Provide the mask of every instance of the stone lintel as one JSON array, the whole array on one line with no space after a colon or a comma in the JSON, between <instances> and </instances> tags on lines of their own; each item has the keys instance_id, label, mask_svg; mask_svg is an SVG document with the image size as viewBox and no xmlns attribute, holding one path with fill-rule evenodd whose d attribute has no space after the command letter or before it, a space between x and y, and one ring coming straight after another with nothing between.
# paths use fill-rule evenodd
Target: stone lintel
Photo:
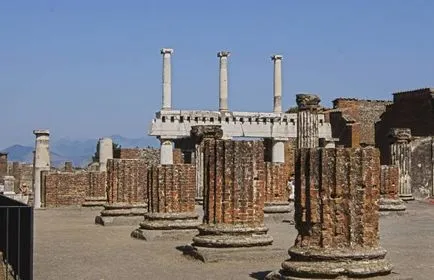
<instances>
[{"instance_id":1,"label":"stone lintel","mask_svg":"<svg viewBox=\"0 0 434 280\"><path fill-rule=\"evenodd\" d=\"M321 100L319 96L314 94L310 94L306 93L307 94L301 93L303 94L297 94L296 97L296 102L298 106L299 110L303 110L316 109L319 107L319 104Z\"/></svg>"}]
</instances>

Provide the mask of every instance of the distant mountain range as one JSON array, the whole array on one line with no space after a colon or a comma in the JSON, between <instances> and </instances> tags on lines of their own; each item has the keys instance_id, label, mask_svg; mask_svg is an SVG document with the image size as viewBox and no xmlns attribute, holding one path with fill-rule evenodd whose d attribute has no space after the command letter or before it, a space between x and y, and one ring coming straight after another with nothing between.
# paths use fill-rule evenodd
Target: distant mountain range
<instances>
[{"instance_id":1,"label":"distant mountain range","mask_svg":"<svg viewBox=\"0 0 434 280\"><path fill-rule=\"evenodd\" d=\"M92 157L96 150L96 146L98 139L76 140L66 138L50 141L50 149L52 165L57 167L63 165L65 161L72 161L75 166L86 166L91 161ZM14 145L2 150L2 152L8 152L8 161L17 161L27 163L32 163L34 147L19 145ZM113 142L120 145L124 148L146 147L148 146L155 147L158 143L155 137L137 138L136 139L123 137L119 135L113 135L109 137L112 138Z\"/></svg>"}]
</instances>

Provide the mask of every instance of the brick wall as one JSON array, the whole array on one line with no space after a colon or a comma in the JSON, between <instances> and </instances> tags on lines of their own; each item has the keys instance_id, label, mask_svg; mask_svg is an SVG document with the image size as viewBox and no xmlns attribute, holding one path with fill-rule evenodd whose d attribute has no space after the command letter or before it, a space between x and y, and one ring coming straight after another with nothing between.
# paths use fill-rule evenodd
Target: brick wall
<instances>
[{"instance_id":1,"label":"brick wall","mask_svg":"<svg viewBox=\"0 0 434 280\"><path fill-rule=\"evenodd\" d=\"M394 103L388 106L386 112L381 116L381 120L376 125L376 146L381 150L381 160L382 164L390 164L390 156L388 135L391 128L410 128L413 136L423 137L430 136L434 136L434 91L431 89L418 89L418 90L396 93L394 95Z\"/></svg>"},{"instance_id":2,"label":"brick wall","mask_svg":"<svg viewBox=\"0 0 434 280\"><path fill-rule=\"evenodd\" d=\"M89 177L87 172L75 172L77 173L64 172L42 171L42 194L44 197L45 207L51 207L72 206L72 205L79 206L85 201L86 192L89 187Z\"/></svg>"},{"instance_id":3,"label":"brick wall","mask_svg":"<svg viewBox=\"0 0 434 280\"><path fill-rule=\"evenodd\" d=\"M89 184L87 189L86 190L86 197L105 197L106 195L106 191L107 173L105 172L91 171L92 172L88 172L88 178Z\"/></svg>"},{"instance_id":4,"label":"brick wall","mask_svg":"<svg viewBox=\"0 0 434 280\"><path fill-rule=\"evenodd\" d=\"M386 165L382 165L381 167L380 180L380 194L383 198L390 199L396 199L398 192L399 168L396 166Z\"/></svg>"},{"instance_id":5,"label":"brick wall","mask_svg":"<svg viewBox=\"0 0 434 280\"><path fill-rule=\"evenodd\" d=\"M14 176L15 178L15 192L18 193L19 191L19 186L23 186L25 183L29 190L32 190L33 174L33 166L29 164L24 164L17 162L13 162L12 167L12 169L10 175Z\"/></svg>"},{"instance_id":6,"label":"brick wall","mask_svg":"<svg viewBox=\"0 0 434 280\"><path fill-rule=\"evenodd\" d=\"M196 178L196 170L195 166L188 164L174 164L172 165L164 165L152 166L148 168L147 195L149 199L148 206L148 212L170 213L179 212L195 212Z\"/></svg>"},{"instance_id":7,"label":"brick wall","mask_svg":"<svg viewBox=\"0 0 434 280\"><path fill-rule=\"evenodd\" d=\"M184 154L183 154L181 149L174 149L173 152L173 163L176 164L180 164L184 163Z\"/></svg>"},{"instance_id":8,"label":"brick wall","mask_svg":"<svg viewBox=\"0 0 434 280\"><path fill-rule=\"evenodd\" d=\"M333 101L333 105L334 109L337 109L342 112L343 117L360 124L360 133L359 135L361 144L375 145L375 123L380 120L380 116L386 111L386 106L392 103L391 101L375 100L362 100L354 99L338 98ZM341 140L348 145L350 143L354 143L354 140L346 139L344 135L348 136L348 132L345 132ZM331 115L330 117L331 122L333 121Z\"/></svg>"},{"instance_id":9,"label":"brick wall","mask_svg":"<svg viewBox=\"0 0 434 280\"><path fill-rule=\"evenodd\" d=\"M107 163L107 185L108 203L127 203L129 204L142 203L146 201L147 171L148 161L141 159L109 159Z\"/></svg>"},{"instance_id":10,"label":"brick wall","mask_svg":"<svg viewBox=\"0 0 434 280\"><path fill-rule=\"evenodd\" d=\"M119 159L141 159L147 161L149 165L158 165L160 162L160 149L152 148L121 148L119 152ZM173 149L173 156L174 164L184 163L183 154L181 149Z\"/></svg>"},{"instance_id":11,"label":"brick wall","mask_svg":"<svg viewBox=\"0 0 434 280\"><path fill-rule=\"evenodd\" d=\"M287 202L289 195L287 187L288 178L285 167L284 163L279 163L265 162L265 202Z\"/></svg>"},{"instance_id":12,"label":"brick wall","mask_svg":"<svg viewBox=\"0 0 434 280\"><path fill-rule=\"evenodd\" d=\"M328 115L330 120L332 135L333 138L338 138L339 140L335 145L342 145L345 147L359 147L361 140L361 127L360 123L356 122L353 118L349 116L345 116L342 111L331 110Z\"/></svg>"},{"instance_id":13,"label":"brick wall","mask_svg":"<svg viewBox=\"0 0 434 280\"><path fill-rule=\"evenodd\" d=\"M378 208L380 171L379 152L376 148L370 148L306 149L298 149L296 162L295 185L295 222L299 233L296 239L295 246L302 247L334 248L347 247L351 248L370 247L377 247L379 238L378 233Z\"/></svg>"},{"instance_id":14,"label":"brick wall","mask_svg":"<svg viewBox=\"0 0 434 280\"><path fill-rule=\"evenodd\" d=\"M205 191L204 206L204 223L219 223L255 225L262 224L264 215L263 210L265 197L264 150L262 141L242 141L220 140L209 138L203 139L204 159L204 187Z\"/></svg>"}]
</instances>

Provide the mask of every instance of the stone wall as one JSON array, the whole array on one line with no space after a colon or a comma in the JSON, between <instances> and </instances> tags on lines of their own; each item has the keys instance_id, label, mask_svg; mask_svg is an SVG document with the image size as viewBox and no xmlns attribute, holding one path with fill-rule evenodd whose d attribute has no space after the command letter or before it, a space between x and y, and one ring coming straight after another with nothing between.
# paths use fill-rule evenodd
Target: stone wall
<instances>
[{"instance_id":1,"label":"stone wall","mask_svg":"<svg viewBox=\"0 0 434 280\"><path fill-rule=\"evenodd\" d=\"M119 159L138 159L145 160L150 165L158 165L160 162L160 149L154 148L121 148L119 152ZM173 156L174 164L184 163L184 157L181 149L173 149Z\"/></svg>"},{"instance_id":2,"label":"stone wall","mask_svg":"<svg viewBox=\"0 0 434 280\"><path fill-rule=\"evenodd\" d=\"M41 191L42 198L42 202L45 207L78 206L82 204L85 200L86 192L89 187L89 176L87 172L79 172L73 173L67 172L63 172L41 171L42 193Z\"/></svg>"},{"instance_id":3,"label":"stone wall","mask_svg":"<svg viewBox=\"0 0 434 280\"><path fill-rule=\"evenodd\" d=\"M147 197L149 197L148 212L168 213L181 212L195 212L196 181L196 169L194 165L186 164L175 164L171 165L166 165L150 166L148 170L147 189Z\"/></svg>"},{"instance_id":4,"label":"stone wall","mask_svg":"<svg viewBox=\"0 0 434 280\"><path fill-rule=\"evenodd\" d=\"M88 176L89 184L87 189L86 190L86 197L106 197L106 191L107 173L105 172L91 171L92 172L88 172Z\"/></svg>"},{"instance_id":5,"label":"stone wall","mask_svg":"<svg viewBox=\"0 0 434 280\"><path fill-rule=\"evenodd\" d=\"M381 155L381 160L382 164L390 164L390 155L388 135L391 128L409 128L413 136L421 137L434 136L434 89L425 88L416 90L396 93L393 94L393 104L388 105L386 111L382 114L381 119L376 125L375 130L375 134L376 146L380 149Z\"/></svg>"},{"instance_id":6,"label":"stone wall","mask_svg":"<svg viewBox=\"0 0 434 280\"><path fill-rule=\"evenodd\" d=\"M204 158L204 189L205 194L204 205L204 222L210 224L244 224L255 225L262 224L264 216L263 209L265 200L264 165L264 150L262 141L242 141L220 140L205 138L203 142Z\"/></svg>"},{"instance_id":7,"label":"stone wall","mask_svg":"<svg viewBox=\"0 0 434 280\"><path fill-rule=\"evenodd\" d=\"M360 132L359 136L361 144L375 145L375 123L380 120L380 116L386 111L386 106L391 104L391 101L377 100L363 100L347 98L338 98L333 101L333 105L334 109L337 109L342 112L342 117L360 124ZM349 139L345 138L353 135L348 132L344 132L340 140L344 142L349 147L355 147L354 143L355 139ZM334 120L330 119L330 120L336 123L336 119ZM351 146L348 144L353 143ZM333 116L336 118L339 116Z\"/></svg>"},{"instance_id":8,"label":"stone wall","mask_svg":"<svg viewBox=\"0 0 434 280\"><path fill-rule=\"evenodd\" d=\"M413 140L410 144L412 152L412 156L410 173L411 177L411 184L412 192L414 197L420 199L426 198L430 196L434 196L434 137L422 137Z\"/></svg>"},{"instance_id":9,"label":"stone wall","mask_svg":"<svg viewBox=\"0 0 434 280\"><path fill-rule=\"evenodd\" d=\"M138 159L109 159L107 163L107 186L108 202L109 204L118 203L124 203L129 204L142 203L146 201L147 171L148 163L146 160Z\"/></svg>"}]
</instances>

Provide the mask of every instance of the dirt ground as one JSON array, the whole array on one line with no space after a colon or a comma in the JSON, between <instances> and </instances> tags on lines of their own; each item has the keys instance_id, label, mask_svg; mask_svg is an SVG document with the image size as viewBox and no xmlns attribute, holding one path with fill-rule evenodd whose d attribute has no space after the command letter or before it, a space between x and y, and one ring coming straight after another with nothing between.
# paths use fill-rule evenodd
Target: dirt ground
<instances>
[{"instance_id":1,"label":"dirt ground","mask_svg":"<svg viewBox=\"0 0 434 280\"><path fill-rule=\"evenodd\" d=\"M277 256L264 261L246 261L242 262L230 261L218 263L203 263L186 258L176 247L191 244L191 238L175 241L154 241L150 242L133 239L129 234L137 227L125 226L115 226L105 227L94 224L94 217L99 214L99 210L80 208L74 209L51 209L35 211L35 228L34 275L36 280L83 279L101 280L128 279L261 279L269 272L278 269L285 256ZM400 279L434 279L434 204L419 202L408 202L409 214L404 216L388 216L380 218L381 245L388 250L388 258L395 266L393 277ZM267 225L274 240L273 246L287 249L293 244L296 234L294 226L287 223L271 223Z\"/></svg>"}]
</instances>

